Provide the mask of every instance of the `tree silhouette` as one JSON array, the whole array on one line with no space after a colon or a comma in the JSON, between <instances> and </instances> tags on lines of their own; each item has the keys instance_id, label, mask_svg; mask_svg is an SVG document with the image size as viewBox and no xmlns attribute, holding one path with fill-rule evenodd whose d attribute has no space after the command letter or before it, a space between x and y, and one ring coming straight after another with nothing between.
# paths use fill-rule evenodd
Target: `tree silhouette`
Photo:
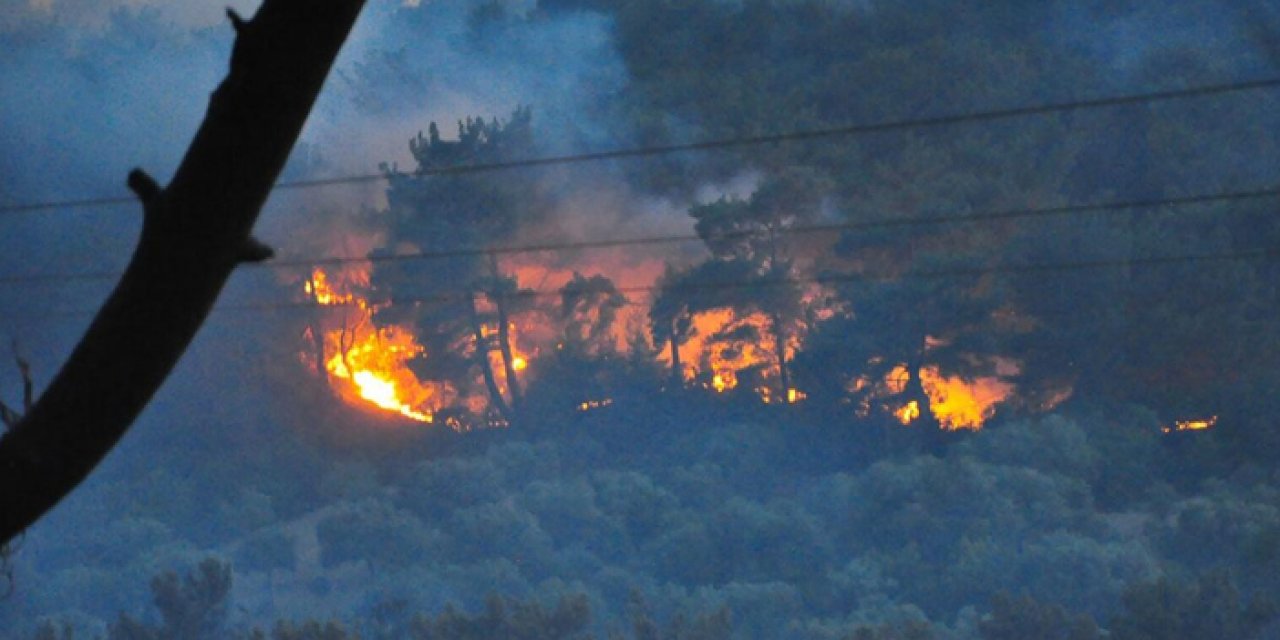
<instances>
[{"instance_id":1,"label":"tree silhouette","mask_svg":"<svg viewBox=\"0 0 1280 640\"><path fill-rule=\"evenodd\" d=\"M494 176L455 170L460 166L499 164L533 155L532 112L528 107L517 108L506 121L470 117L458 123L457 140L444 140L435 122L408 142L418 168L408 173L383 165L389 182L387 217L390 225L388 245L409 244L425 252L444 254L442 259L417 264L401 263L381 265L373 276L374 286L393 303L379 310L379 320L413 324L427 354L412 364L419 377L454 385L464 398L479 372L491 408L510 423L524 402L510 335L510 319L529 305L515 278L502 272L495 254L457 253L459 249L486 247L511 240L517 228L542 217L535 198L531 198L538 175L525 171ZM427 304L393 304L400 300L425 298L433 300ZM489 357L494 351L500 355L501 376Z\"/></svg>"},{"instance_id":2,"label":"tree silhouette","mask_svg":"<svg viewBox=\"0 0 1280 640\"><path fill-rule=\"evenodd\" d=\"M139 168L129 173L128 184L143 204L142 236L124 275L59 373L32 409L0 439L0 543L10 541L78 485L125 433L170 372L206 318L225 283L239 264L267 260L272 252L250 236L251 229L294 144L338 52L364 4L363 0L265 0L251 21L228 11L236 36L227 77L211 97L208 113L170 184L164 189Z\"/></svg>"}]
</instances>

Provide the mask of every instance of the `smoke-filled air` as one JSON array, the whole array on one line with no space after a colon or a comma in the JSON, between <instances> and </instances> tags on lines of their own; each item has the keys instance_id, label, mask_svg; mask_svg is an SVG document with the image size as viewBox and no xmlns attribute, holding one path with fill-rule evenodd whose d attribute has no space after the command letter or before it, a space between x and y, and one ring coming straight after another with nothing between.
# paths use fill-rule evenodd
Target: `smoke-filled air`
<instances>
[{"instance_id":1,"label":"smoke-filled air","mask_svg":"<svg viewBox=\"0 0 1280 640\"><path fill-rule=\"evenodd\" d=\"M1268 1L698 0L371 0L341 52L255 231L276 258L238 269L192 346L131 430L86 482L0 553L0 640L151 639L1083 640L1280 639L1280 8ZM226 69L235 35L220 2L9 0L0 24L0 403L16 417L58 371L129 261L143 218L124 181L135 165L165 184L178 166ZM248 18L256 3L231 3Z\"/></svg>"}]
</instances>

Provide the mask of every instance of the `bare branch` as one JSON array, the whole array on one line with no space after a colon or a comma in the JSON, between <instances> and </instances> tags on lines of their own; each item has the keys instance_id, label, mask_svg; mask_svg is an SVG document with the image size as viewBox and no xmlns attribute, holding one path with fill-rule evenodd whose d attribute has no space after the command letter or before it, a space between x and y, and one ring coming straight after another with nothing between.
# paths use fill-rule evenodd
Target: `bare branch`
<instances>
[{"instance_id":1,"label":"bare branch","mask_svg":"<svg viewBox=\"0 0 1280 640\"><path fill-rule=\"evenodd\" d=\"M145 213L141 237L127 270L62 369L22 419L0 438L0 545L14 538L80 483L120 439L168 375L204 321L234 268L244 260L252 227L295 142L335 58L365 0L265 0L250 21L230 15L237 32L228 75L211 96L208 112L170 184L162 189L142 171L130 172L129 185L143 202Z\"/></svg>"}]
</instances>

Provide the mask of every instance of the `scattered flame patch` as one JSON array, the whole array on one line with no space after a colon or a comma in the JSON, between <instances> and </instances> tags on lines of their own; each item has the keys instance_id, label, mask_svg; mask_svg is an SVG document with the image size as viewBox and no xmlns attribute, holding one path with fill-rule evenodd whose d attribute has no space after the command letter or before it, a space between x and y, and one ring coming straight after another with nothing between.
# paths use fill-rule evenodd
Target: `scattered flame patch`
<instances>
[{"instance_id":1,"label":"scattered flame patch","mask_svg":"<svg viewBox=\"0 0 1280 640\"><path fill-rule=\"evenodd\" d=\"M1209 430L1216 426L1218 419L1217 415L1202 419L1177 420L1172 426L1166 426L1162 427L1162 433L1168 433L1187 431L1194 431Z\"/></svg>"},{"instance_id":2,"label":"scattered flame patch","mask_svg":"<svg viewBox=\"0 0 1280 640\"><path fill-rule=\"evenodd\" d=\"M597 400L590 400L580 403L577 407L579 411L584 412L607 407L613 404L613 401L610 397L605 399Z\"/></svg>"}]
</instances>

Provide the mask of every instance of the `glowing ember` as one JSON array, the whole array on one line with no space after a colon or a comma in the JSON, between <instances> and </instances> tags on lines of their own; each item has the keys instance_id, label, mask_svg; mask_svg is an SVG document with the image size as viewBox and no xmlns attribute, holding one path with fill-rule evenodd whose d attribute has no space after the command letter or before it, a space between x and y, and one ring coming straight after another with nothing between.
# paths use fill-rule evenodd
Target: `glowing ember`
<instances>
[{"instance_id":1,"label":"glowing ember","mask_svg":"<svg viewBox=\"0 0 1280 640\"><path fill-rule=\"evenodd\" d=\"M774 389L768 386L759 386L755 390L761 401L765 404L783 403L784 401ZM807 394L800 390L795 388L790 388L785 398L785 404L795 404L808 398Z\"/></svg>"},{"instance_id":2,"label":"glowing ember","mask_svg":"<svg viewBox=\"0 0 1280 640\"><path fill-rule=\"evenodd\" d=\"M609 406L613 404L613 400L608 398L601 400L595 400L585 401L581 403L577 407L579 411L585 412Z\"/></svg>"},{"instance_id":3,"label":"glowing ember","mask_svg":"<svg viewBox=\"0 0 1280 640\"><path fill-rule=\"evenodd\" d=\"M1186 431L1196 431L1212 429L1217 424L1218 418L1216 415L1205 419L1184 420L1176 421L1172 427L1168 426L1162 427L1162 432L1167 433Z\"/></svg>"}]
</instances>

